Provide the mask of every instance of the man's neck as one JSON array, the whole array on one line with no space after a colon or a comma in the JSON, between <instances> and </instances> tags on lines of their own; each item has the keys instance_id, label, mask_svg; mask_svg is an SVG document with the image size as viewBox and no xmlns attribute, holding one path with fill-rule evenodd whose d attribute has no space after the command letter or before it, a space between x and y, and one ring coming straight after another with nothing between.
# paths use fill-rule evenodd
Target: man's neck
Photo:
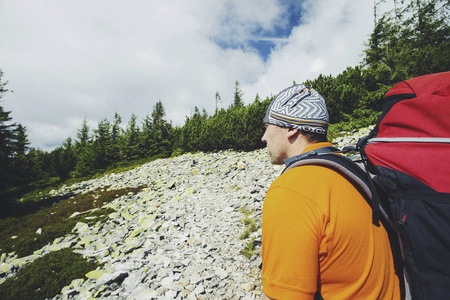
<instances>
[{"instance_id":1,"label":"man's neck","mask_svg":"<svg viewBox=\"0 0 450 300\"><path fill-rule=\"evenodd\" d=\"M287 155L286 159L290 158L315 149L323 147L332 146L332 144L328 142L316 142L312 143L308 142L305 138L305 140L301 142L299 141L296 143L291 145L290 149L286 152Z\"/></svg>"},{"instance_id":2,"label":"man's neck","mask_svg":"<svg viewBox=\"0 0 450 300\"><path fill-rule=\"evenodd\" d=\"M294 156L298 155L302 153L307 149L316 143L310 143L304 136L300 135L299 135L295 141L296 142L292 143L290 148L288 152L287 151L288 158Z\"/></svg>"},{"instance_id":3,"label":"man's neck","mask_svg":"<svg viewBox=\"0 0 450 300\"><path fill-rule=\"evenodd\" d=\"M320 142L316 143L313 143L302 151L302 153L290 157L284 160L286 167L299 160L306 156L315 155L322 153L326 153L335 152L339 150L335 148L334 148L331 143L327 142Z\"/></svg>"}]
</instances>

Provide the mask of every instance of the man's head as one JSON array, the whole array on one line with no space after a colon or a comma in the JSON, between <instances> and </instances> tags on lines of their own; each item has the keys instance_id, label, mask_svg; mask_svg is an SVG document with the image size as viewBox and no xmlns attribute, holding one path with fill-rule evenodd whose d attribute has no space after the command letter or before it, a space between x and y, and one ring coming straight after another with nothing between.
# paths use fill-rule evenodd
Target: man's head
<instances>
[{"instance_id":1,"label":"man's head","mask_svg":"<svg viewBox=\"0 0 450 300\"><path fill-rule=\"evenodd\" d=\"M294 85L280 92L274 99L268 108L264 120L266 127L266 131L261 140L267 143L270 159L273 164L282 164L286 158L296 154L308 145L317 142L327 141L328 115L325 102L321 95L312 88L302 85Z\"/></svg>"}]
</instances>

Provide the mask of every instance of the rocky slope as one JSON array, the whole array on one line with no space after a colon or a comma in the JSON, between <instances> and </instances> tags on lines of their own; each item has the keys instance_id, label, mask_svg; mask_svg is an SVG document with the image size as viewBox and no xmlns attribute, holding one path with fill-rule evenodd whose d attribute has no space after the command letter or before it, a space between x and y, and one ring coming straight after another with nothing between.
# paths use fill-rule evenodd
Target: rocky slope
<instances>
[{"instance_id":1,"label":"rocky slope","mask_svg":"<svg viewBox=\"0 0 450 300\"><path fill-rule=\"evenodd\" d=\"M108 205L116 210L107 222L90 226L79 222L71 234L57 240L30 256L18 259L4 255L1 259L0 272L10 276L20 267L39 256L66 247L72 247L79 253L105 264L103 268L89 273L82 279L74 280L70 286L65 287L55 299L87 299L91 298L118 299L260 299L262 283L259 267L261 263L258 253L249 258L240 253L251 242L258 251L261 241L261 212L265 191L281 171L283 166L270 166L265 148L252 152L230 152L187 154L174 158L157 160L130 171L106 176L100 179L83 182L54 192L55 195L84 192L107 186L111 189L147 185L146 189L136 195L122 196ZM243 240L239 238L246 229L243 220L246 216L245 212L255 221L259 229ZM366 134L367 130L357 133L352 137L341 138L337 140L339 146L354 144L357 137Z\"/></svg>"}]
</instances>

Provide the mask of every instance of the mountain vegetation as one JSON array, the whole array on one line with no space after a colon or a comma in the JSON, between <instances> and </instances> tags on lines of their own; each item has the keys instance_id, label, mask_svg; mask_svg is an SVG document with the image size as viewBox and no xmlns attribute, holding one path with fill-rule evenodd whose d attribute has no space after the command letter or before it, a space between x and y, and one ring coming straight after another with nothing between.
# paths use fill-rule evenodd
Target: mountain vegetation
<instances>
[{"instance_id":1,"label":"mountain vegetation","mask_svg":"<svg viewBox=\"0 0 450 300\"><path fill-rule=\"evenodd\" d=\"M183 126L173 126L171 121L167 120L163 103L159 101L154 105L152 113L139 124L136 115L132 115L126 126L122 126L122 118L117 112L112 121L103 118L95 128L90 128L85 119L74 139L68 137L62 145L50 152L30 147L25 127L14 122L10 116L11 111L5 111L0 102L0 204L4 213L9 214L16 199L35 189L87 177L126 165L143 163L152 159L198 151L208 152L228 149L248 151L264 147L260 139L264 130L262 119L272 98L261 99L258 94L252 103L245 105L242 97L243 93L237 80L234 89L234 96L228 108L218 108L222 100L219 93L215 94L216 108L214 114L210 115L196 107L191 115L187 116ZM394 9L377 18L376 9L379 3L375 2L375 25L364 50L362 62L357 66L349 67L337 76L321 74L315 79L305 81L304 84L314 87L327 101L331 125L330 135L337 131L354 129L374 123L381 110L381 99L392 86L403 80L423 75L450 70L450 31L448 17L450 2L443 0L415 0L401 7L395 5ZM0 99L8 94L7 83L0 69Z\"/></svg>"}]
</instances>

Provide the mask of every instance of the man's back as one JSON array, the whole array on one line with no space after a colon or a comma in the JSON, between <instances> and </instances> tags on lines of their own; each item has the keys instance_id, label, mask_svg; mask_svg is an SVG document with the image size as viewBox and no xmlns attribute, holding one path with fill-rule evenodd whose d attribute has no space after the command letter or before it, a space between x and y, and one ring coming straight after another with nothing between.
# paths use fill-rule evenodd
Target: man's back
<instances>
[{"instance_id":1,"label":"man's back","mask_svg":"<svg viewBox=\"0 0 450 300\"><path fill-rule=\"evenodd\" d=\"M378 227L372 224L372 210L357 190L344 178L333 170L319 166L303 166L293 168L282 174L269 188L263 208L263 269L264 291L267 296L277 299L312 299L319 281L322 296L326 299L400 299L399 282L394 273L394 267L387 234L382 225ZM331 144L321 143L308 148L305 152L323 146Z\"/></svg>"}]
</instances>

